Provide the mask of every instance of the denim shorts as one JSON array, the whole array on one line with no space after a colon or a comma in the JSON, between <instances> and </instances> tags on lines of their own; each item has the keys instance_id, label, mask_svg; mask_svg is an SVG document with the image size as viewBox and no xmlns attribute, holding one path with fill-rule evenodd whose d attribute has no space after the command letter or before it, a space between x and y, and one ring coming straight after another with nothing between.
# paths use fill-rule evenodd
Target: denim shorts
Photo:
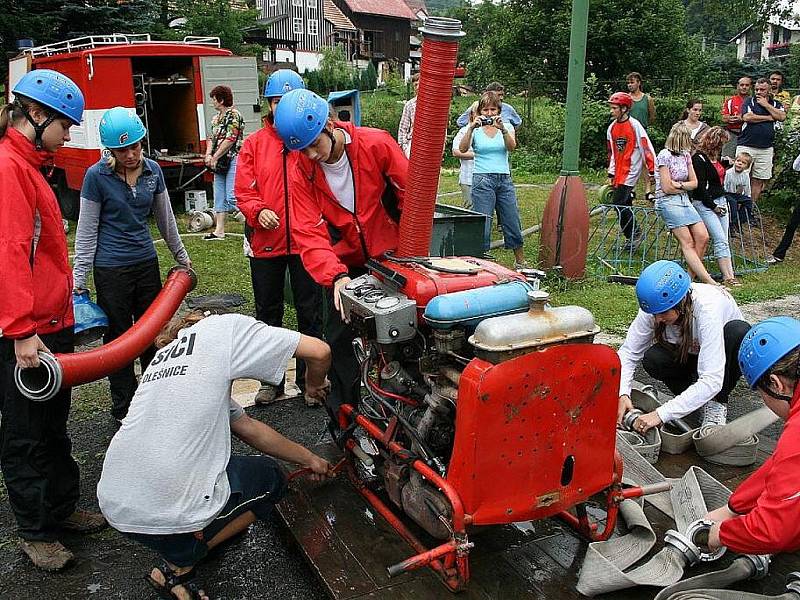
<instances>
[{"instance_id":1,"label":"denim shorts","mask_svg":"<svg viewBox=\"0 0 800 600\"><path fill-rule=\"evenodd\" d=\"M681 194L667 195L656 199L655 204L655 208L658 214L670 230L691 225L700 222L702 220L686 193Z\"/></svg>"},{"instance_id":2,"label":"denim shorts","mask_svg":"<svg viewBox=\"0 0 800 600\"><path fill-rule=\"evenodd\" d=\"M238 154L231 161L230 166L227 172L223 174L214 174L213 191L214 211L218 213L227 212L235 212L237 208L234 192L235 176L238 160Z\"/></svg>"},{"instance_id":3,"label":"denim shorts","mask_svg":"<svg viewBox=\"0 0 800 600\"><path fill-rule=\"evenodd\" d=\"M228 502L217 517L200 532L190 533L161 534L157 535L125 532L124 535L156 551L162 558L179 567L188 567L194 565L207 556L208 550L207 541L212 539L228 524L247 511L252 511L259 520L267 519L275 504L281 500L286 490L286 479L277 463L272 458L265 456L242 456L232 455L226 468L231 492Z\"/></svg>"}]
</instances>

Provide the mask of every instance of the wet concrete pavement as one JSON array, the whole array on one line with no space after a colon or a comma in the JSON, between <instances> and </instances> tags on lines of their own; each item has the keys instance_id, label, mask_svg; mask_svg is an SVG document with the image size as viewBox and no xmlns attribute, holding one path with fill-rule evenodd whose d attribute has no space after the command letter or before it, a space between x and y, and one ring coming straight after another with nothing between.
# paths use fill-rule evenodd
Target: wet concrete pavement
<instances>
[{"instance_id":1,"label":"wet concrete pavement","mask_svg":"<svg viewBox=\"0 0 800 600\"><path fill-rule=\"evenodd\" d=\"M17 548L13 519L4 490L0 487L0 599L33 600L155 598L143 578L156 562L156 555L110 529L88 536L65 535L62 541L78 556L75 564L61 573L51 574L36 570ZM291 536L275 517L271 522L254 524L249 534L233 541L200 566L199 575L211 597L224 600L265 598L317 600L328 596ZM531 531L509 530L500 533L482 532L474 541L501 554L512 555L516 565L529 564L530 570L504 571L504 564L493 559L481 562L476 556L475 581L479 579L480 571L491 572L508 583L492 591L487 576L483 586L477 585L473 597L496 598L521 597L550 598L579 598L573 587L585 544L564 528L549 520L535 524ZM93 411L75 401L70 423L75 455L81 466L82 507L97 509L95 487L100 474L104 452L114 431L106 402L102 399ZM307 408L298 399L284 401L265 407L249 407L248 412L299 442L312 446L326 440L324 412ZM409 590L409 597L399 588L364 597L384 598L401 597L451 598L436 580L428 579L417 591ZM772 314L792 314L800 317L800 302L797 297L745 311L755 319ZM759 398L739 384L729 411L733 417L761 405ZM800 569L800 558L792 554L778 561L778 571ZM639 589L614 598L653 598L654 589ZM781 578L778 574L757 588L772 592L782 589ZM779 435L780 426L774 425L764 433L767 445ZM86 386L74 392L76 399L92 387ZM236 442L235 451L249 453L244 446ZM135 501L136 490L131 490L131 500ZM694 455L685 460L700 462ZM509 589L521 593L508 596ZM363 504L356 509L365 515ZM735 480L735 473L724 478Z\"/></svg>"}]
</instances>

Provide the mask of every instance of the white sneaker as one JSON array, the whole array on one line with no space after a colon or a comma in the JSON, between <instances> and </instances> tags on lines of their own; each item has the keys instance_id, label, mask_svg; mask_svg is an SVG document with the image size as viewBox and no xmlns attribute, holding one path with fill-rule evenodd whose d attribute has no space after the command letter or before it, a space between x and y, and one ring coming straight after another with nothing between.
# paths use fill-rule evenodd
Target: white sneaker
<instances>
[{"instance_id":1,"label":"white sneaker","mask_svg":"<svg viewBox=\"0 0 800 600\"><path fill-rule=\"evenodd\" d=\"M727 405L718 402L710 399L703 407L703 415L702 426L715 425L724 426L727 421Z\"/></svg>"}]
</instances>

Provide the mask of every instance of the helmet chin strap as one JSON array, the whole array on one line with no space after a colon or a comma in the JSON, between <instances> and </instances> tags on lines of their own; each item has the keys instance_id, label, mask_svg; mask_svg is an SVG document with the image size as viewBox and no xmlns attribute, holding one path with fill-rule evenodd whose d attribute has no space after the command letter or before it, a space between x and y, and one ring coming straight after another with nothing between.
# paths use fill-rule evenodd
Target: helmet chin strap
<instances>
[{"instance_id":1,"label":"helmet chin strap","mask_svg":"<svg viewBox=\"0 0 800 600\"><path fill-rule=\"evenodd\" d=\"M43 142L42 137L45 130L57 117L55 113L50 113L46 119L42 124L38 124L31 116L26 106L17 99L15 99L14 105L20 109L26 119L34 129L35 135L34 143L36 150L43 150Z\"/></svg>"},{"instance_id":2,"label":"helmet chin strap","mask_svg":"<svg viewBox=\"0 0 800 600\"><path fill-rule=\"evenodd\" d=\"M332 156L335 154L336 142L334 134L325 127L323 131L325 132L325 133L329 138L331 142L331 151L330 155Z\"/></svg>"}]
</instances>

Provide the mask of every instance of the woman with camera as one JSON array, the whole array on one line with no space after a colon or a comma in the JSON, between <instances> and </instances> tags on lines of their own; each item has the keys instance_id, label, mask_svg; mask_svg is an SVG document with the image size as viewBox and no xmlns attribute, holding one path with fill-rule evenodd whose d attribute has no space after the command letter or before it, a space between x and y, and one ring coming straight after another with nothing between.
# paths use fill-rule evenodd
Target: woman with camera
<instances>
[{"instance_id":1,"label":"woman with camera","mask_svg":"<svg viewBox=\"0 0 800 600\"><path fill-rule=\"evenodd\" d=\"M214 174L214 200L215 230L202 238L207 241L215 241L225 239L225 220L228 213L236 211L236 201L234 193L234 187L237 159L243 143L245 122L241 114L233 105L233 94L230 87L222 85L213 88L210 95L214 109L219 112L211 120L211 137L206 144L205 164Z\"/></svg>"},{"instance_id":2,"label":"woman with camera","mask_svg":"<svg viewBox=\"0 0 800 600\"><path fill-rule=\"evenodd\" d=\"M509 153L517 147L513 127L502 120L501 113L502 102L496 92L484 92L478 103L477 112L460 142L459 149L460 153L466 153L471 149L474 153L473 183L471 193L474 210L487 216L484 231L484 251L489 251L492 218L496 209L504 237L504 248L513 250L515 259L515 269L526 267L523 249L523 241L516 194L510 174Z\"/></svg>"},{"instance_id":3,"label":"woman with camera","mask_svg":"<svg viewBox=\"0 0 800 600\"><path fill-rule=\"evenodd\" d=\"M722 148L729 138L729 134L722 127L716 126L709 129L702 137L692 158L692 163L697 179L697 188L690 192L694 207L704 223L713 243L714 253L722 275L724 285L731 287L741 286L740 282L735 278L732 264L731 251L728 237L729 225L729 218L725 193L722 183L725 177L725 167L719 162Z\"/></svg>"}]
</instances>

